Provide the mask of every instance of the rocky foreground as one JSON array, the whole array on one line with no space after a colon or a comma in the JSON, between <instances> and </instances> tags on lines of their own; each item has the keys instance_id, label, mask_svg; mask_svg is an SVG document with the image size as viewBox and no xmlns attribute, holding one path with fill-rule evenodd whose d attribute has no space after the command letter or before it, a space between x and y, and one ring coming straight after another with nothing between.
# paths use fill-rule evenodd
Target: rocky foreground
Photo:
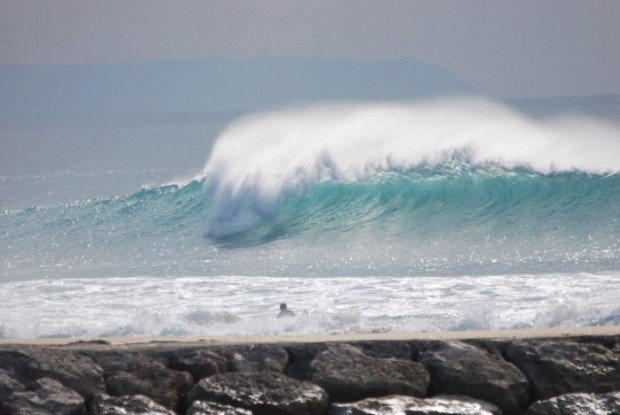
<instances>
[{"instance_id":1,"label":"rocky foreground","mask_svg":"<svg viewBox=\"0 0 620 415\"><path fill-rule=\"evenodd\" d=\"M0 345L0 406L2 414L119 415L143 414L234 415L289 414L294 415L317 414L346 415L373 414L525 414L529 415L620 414L620 335L520 340L412 340L225 345L170 343L155 343L113 346L104 342L81 342L60 346Z\"/></svg>"}]
</instances>

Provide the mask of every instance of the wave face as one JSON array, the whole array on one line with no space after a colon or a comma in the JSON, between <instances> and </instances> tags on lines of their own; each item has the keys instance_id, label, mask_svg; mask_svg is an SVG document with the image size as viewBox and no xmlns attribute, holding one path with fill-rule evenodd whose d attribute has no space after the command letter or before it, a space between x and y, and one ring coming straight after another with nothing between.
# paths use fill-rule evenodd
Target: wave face
<instances>
[{"instance_id":1,"label":"wave face","mask_svg":"<svg viewBox=\"0 0 620 415\"><path fill-rule=\"evenodd\" d=\"M430 191L435 179L456 178L455 184L438 184L437 191L456 191L449 203L459 204L460 190L472 176L466 173L480 169L483 183L494 170L551 174L577 172L600 175L615 174L620 171L620 133L618 126L585 120L558 119L544 122L531 121L504 107L488 101L463 99L434 101L415 105L344 105L299 109L247 117L231 125L218 140L202 174L214 199L208 227L209 234L216 236L232 234L248 228L259 218L268 219L275 217L283 201L291 196L311 191L312 187L325 182L342 183L381 181L381 173L387 173L387 187L377 186L368 191L401 193L394 185L394 174L403 192L405 210L411 207L409 202L422 187ZM490 180L487 191L494 192L501 183ZM485 200L489 195L477 194Z\"/></svg>"},{"instance_id":2,"label":"wave face","mask_svg":"<svg viewBox=\"0 0 620 415\"><path fill-rule=\"evenodd\" d=\"M220 136L201 174L187 183L143 189L131 195L109 199L81 201L52 207L3 212L0 221L4 280L35 275L108 276L131 275L270 275L274 276L461 275L617 271L620 267L620 127L593 120L561 119L533 121L489 101L447 100L416 104L341 105L294 109L245 117L230 125Z\"/></svg>"}]
</instances>

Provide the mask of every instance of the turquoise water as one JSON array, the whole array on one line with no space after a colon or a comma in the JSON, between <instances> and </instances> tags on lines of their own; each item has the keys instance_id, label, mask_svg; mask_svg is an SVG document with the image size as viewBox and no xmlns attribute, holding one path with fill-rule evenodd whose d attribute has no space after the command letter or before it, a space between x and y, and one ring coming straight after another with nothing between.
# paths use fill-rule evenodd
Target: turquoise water
<instances>
[{"instance_id":1,"label":"turquoise water","mask_svg":"<svg viewBox=\"0 0 620 415\"><path fill-rule=\"evenodd\" d=\"M491 102L454 100L416 104L345 104L283 110L241 117L232 122L202 123L200 116L155 120L151 118L56 126L44 125L4 130L3 141L13 153L2 155L0 234L0 293L4 294L0 337L132 335L227 333L237 334L375 331L600 324L617 324L620 271L620 128L614 122L573 118L533 120ZM283 327L260 323L284 299L305 313L305 323ZM81 140L95 132L105 141ZM121 296L119 286L126 286L131 292ZM43 326L26 329L29 320ZM114 317L100 319L114 308ZM495 316L495 304L503 311Z\"/></svg>"},{"instance_id":2,"label":"turquoise water","mask_svg":"<svg viewBox=\"0 0 620 415\"><path fill-rule=\"evenodd\" d=\"M75 202L59 206L2 212L0 233L4 246L5 276L46 274L73 276L162 275L168 273L176 275L366 275L370 274L395 275L520 273L616 271L620 264L620 175L591 175L583 173L561 173L546 175L526 171L484 170L466 170L461 166L458 172L443 169L385 173L364 182L344 183L325 182L316 184L303 193L282 197L276 211L257 216L248 228L228 235L213 236L207 233L214 200L202 181L193 181L183 186L171 185L141 190L131 195L108 199Z\"/></svg>"}]
</instances>

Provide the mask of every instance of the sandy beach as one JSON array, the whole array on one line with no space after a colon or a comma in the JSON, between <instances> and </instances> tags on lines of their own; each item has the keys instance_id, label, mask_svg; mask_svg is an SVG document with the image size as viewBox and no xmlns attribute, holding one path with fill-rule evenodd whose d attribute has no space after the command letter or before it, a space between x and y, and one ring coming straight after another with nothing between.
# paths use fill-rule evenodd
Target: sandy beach
<instances>
[{"instance_id":1,"label":"sandy beach","mask_svg":"<svg viewBox=\"0 0 620 415\"><path fill-rule=\"evenodd\" d=\"M78 343L84 345L90 343L94 345L100 344L116 346L138 344L172 344L177 343L189 345L198 344L228 345L239 344L290 343L354 342L359 341L392 341L415 340L455 340L478 339L523 339L601 336L613 336L620 335L620 324L609 326L571 327L517 329L501 330L478 330L410 333L357 333L333 335L314 335L234 336L212 336L148 337L129 337L90 339L59 338L17 339L0 339L0 345L14 344L19 345L69 345Z\"/></svg>"}]
</instances>

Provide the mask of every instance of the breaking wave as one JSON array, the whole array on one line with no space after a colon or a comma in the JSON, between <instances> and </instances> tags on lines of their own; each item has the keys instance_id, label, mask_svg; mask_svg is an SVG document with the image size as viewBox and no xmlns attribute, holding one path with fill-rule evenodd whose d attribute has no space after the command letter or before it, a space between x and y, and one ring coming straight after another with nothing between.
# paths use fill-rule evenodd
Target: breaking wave
<instances>
[{"instance_id":1,"label":"breaking wave","mask_svg":"<svg viewBox=\"0 0 620 415\"><path fill-rule=\"evenodd\" d=\"M295 109L249 116L232 123L220 136L200 176L186 183L149 188L113 199L81 201L54 207L2 212L0 216L0 241L4 246L4 276L76 269L84 275L90 270L97 275L189 275L402 275L442 273L457 274L618 270L620 262L620 128L614 124L582 119L531 120L492 102L480 100L446 100L415 104L338 105Z\"/></svg>"},{"instance_id":2,"label":"breaking wave","mask_svg":"<svg viewBox=\"0 0 620 415\"><path fill-rule=\"evenodd\" d=\"M259 219L271 219L277 216L281 204L292 196L310 192L316 186L327 182L335 184L377 182L387 174L390 191L395 195L417 199L416 192L429 189L439 180L437 191L456 191L454 199L443 193L456 207L465 185L463 177L473 180L470 172L483 171L478 177L487 184L480 186L492 194L476 194L486 201L504 183L487 177L510 172L523 175L531 174L550 175L565 173L604 175L615 174L620 171L620 129L615 125L591 120L561 119L534 121L491 101L465 99L461 100L444 100L415 104L336 105L305 108L261 114L243 118L232 124L219 138L199 179L204 179L213 202L207 232L215 236L231 234L247 229ZM390 205L394 204L381 186L369 185L358 191L371 201L376 199L367 192L377 191ZM457 184L445 184L445 178L456 178ZM393 182L394 175L402 189L394 189ZM338 188L350 195L352 190L346 186ZM512 182L521 189L523 185L517 180ZM403 208L411 208L405 200Z\"/></svg>"}]
</instances>

